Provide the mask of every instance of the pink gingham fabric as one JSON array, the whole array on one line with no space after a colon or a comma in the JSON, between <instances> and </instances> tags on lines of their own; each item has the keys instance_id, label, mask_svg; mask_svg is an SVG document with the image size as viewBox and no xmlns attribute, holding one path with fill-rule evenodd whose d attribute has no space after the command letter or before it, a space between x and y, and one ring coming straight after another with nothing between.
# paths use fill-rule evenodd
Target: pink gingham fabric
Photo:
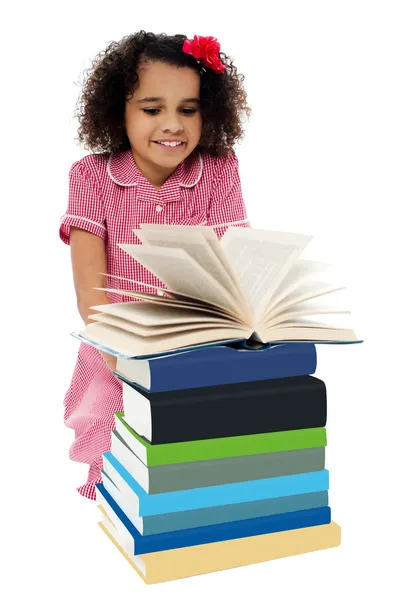
<instances>
[{"instance_id":1,"label":"pink gingham fabric","mask_svg":"<svg viewBox=\"0 0 399 600\"><path fill-rule=\"evenodd\" d=\"M119 244L141 243L132 230L139 229L141 223L149 223L212 226L220 238L229 226L250 226L242 196L238 160L234 151L228 157L216 158L207 153L195 151L181 163L158 191L148 181L137 168L132 154L129 150L113 154L91 154L74 163L69 172L69 197L67 209L60 222L59 234L62 241L68 245L71 225L86 230L104 239L106 246L107 274L132 279L147 284L134 286L136 290L150 291L147 285L165 287L158 279L117 246ZM96 500L95 483L101 482L102 454L111 448L111 430L115 428L114 413L123 410L122 387L108 368L97 350L83 343L79 348L71 383L64 399L64 423L75 431L75 440L70 448L70 459L89 464L88 481L77 489L80 495ZM130 297L123 295L123 288L131 290L133 284L108 276L107 287L121 290L120 294L108 293L111 302L133 301Z\"/></svg>"}]
</instances>

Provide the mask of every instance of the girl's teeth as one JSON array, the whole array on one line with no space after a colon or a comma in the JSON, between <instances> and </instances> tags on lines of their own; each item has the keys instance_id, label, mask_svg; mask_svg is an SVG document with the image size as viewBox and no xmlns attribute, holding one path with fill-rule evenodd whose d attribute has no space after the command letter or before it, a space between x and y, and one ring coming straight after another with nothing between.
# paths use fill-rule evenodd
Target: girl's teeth
<instances>
[{"instance_id":1,"label":"girl's teeth","mask_svg":"<svg viewBox=\"0 0 399 600\"><path fill-rule=\"evenodd\" d=\"M170 146L174 147L182 144L182 142L158 142L163 145Z\"/></svg>"}]
</instances>

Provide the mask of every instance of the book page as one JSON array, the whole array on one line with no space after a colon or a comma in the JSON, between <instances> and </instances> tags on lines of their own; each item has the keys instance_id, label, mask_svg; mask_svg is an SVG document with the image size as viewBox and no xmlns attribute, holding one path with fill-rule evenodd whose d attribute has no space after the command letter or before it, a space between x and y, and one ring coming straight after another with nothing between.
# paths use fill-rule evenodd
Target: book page
<instances>
[{"instance_id":1,"label":"book page","mask_svg":"<svg viewBox=\"0 0 399 600\"><path fill-rule=\"evenodd\" d=\"M278 315L283 314L288 310L292 310L297 305L324 296L338 292L342 292L345 288L337 285L320 282L309 281L302 284L290 294L283 298L281 302L275 305L271 310L266 312L263 317L262 322L268 321ZM338 297L336 301L341 301Z\"/></svg>"},{"instance_id":2,"label":"book page","mask_svg":"<svg viewBox=\"0 0 399 600\"><path fill-rule=\"evenodd\" d=\"M354 342L359 341L355 333L352 329L323 328L312 326L303 327L299 326L295 327L282 327L273 328L269 330L266 329L262 334L262 339L263 343L269 343L289 341L298 341L329 342Z\"/></svg>"},{"instance_id":3,"label":"book page","mask_svg":"<svg viewBox=\"0 0 399 600\"><path fill-rule=\"evenodd\" d=\"M190 310L205 310L223 317L230 318L235 321L239 322L243 322L230 311L198 299L194 301L192 298L173 292L172 297L162 296L151 294L146 292L127 290L122 290L118 288L105 288L95 287L93 289L110 293L122 294L125 296L135 298L140 301L145 301L155 305L159 305L173 307L171 306L181 307ZM168 289L168 295L170 292Z\"/></svg>"},{"instance_id":4,"label":"book page","mask_svg":"<svg viewBox=\"0 0 399 600\"><path fill-rule=\"evenodd\" d=\"M195 332L202 329L208 329L212 327L216 327L220 329L225 328L230 328L235 325L230 321L210 320L201 322L187 323L179 323L168 325L159 323L150 327L141 325L131 321L113 315L102 313L97 314L91 314L88 318L93 321L104 323L120 329L127 332L146 338L162 335L173 335L180 332L187 331ZM237 323L238 329L240 327Z\"/></svg>"},{"instance_id":5,"label":"book page","mask_svg":"<svg viewBox=\"0 0 399 600\"><path fill-rule=\"evenodd\" d=\"M297 234L274 232L236 227L230 227L225 234L220 243L225 254L235 272L241 286L249 299L251 307L255 317L255 328L269 301L279 284L284 278L310 240L312 236Z\"/></svg>"},{"instance_id":6,"label":"book page","mask_svg":"<svg viewBox=\"0 0 399 600\"><path fill-rule=\"evenodd\" d=\"M235 325L230 319L212 311L187 309L179 307L167 305L158 305L147 302L123 302L92 306L90 308L104 314L112 315L140 325L146 327L191 323L211 322L216 323L225 321Z\"/></svg>"},{"instance_id":7,"label":"book page","mask_svg":"<svg viewBox=\"0 0 399 600\"><path fill-rule=\"evenodd\" d=\"M228 277L224 280L224 286L239 298L247 320L250 319L251 311L247 297L244 290L242 290L234 271L231 266L221 247L219 239L212 226L185 226L173 225L151 224L141 224L141 230L135 230L136 235L143 240L142 232L144 232L147 244L149 240L147 234L149 231L152 235L152 239L156 238L166 232L168 236L175 237L177 241L176 246L180 246L181 236L188 235L190 236L194 233L200 233L218 260L224 273L223 277Z\"/></svg>"},{"instance_id":8,"label":"book page","mask_svg":"<svg viewBox=\"0 0 399 600\"><path fill-rule=\"evenodd\" d=\"M183 304L187 304L187 308L194 306L198 306L203 307L207 306L213 309L213 305L202 300L180 293L175 290L168 288L167 290L161 287L150 285L140 281L124 277L103 273L99 273L111 278L143 286L149 288L148 292L141 291L136 289L114 288L92 288L97 290L106 291L113 293L117 293L120 295L126 295L140 299L159 300L163 302L177 301ZM226 312L224 308L222 312Z\"/></svg>"},{"instance_id":9,"label":"book page","mask_svg":"<svg viewBox=\"0 0 399 600\"><path fill-rule=\"evenodd\" d=\"M292 327L313 327L325 329L354 329L353 324L353 318L352 313L346 314L340 313L338 314L330 314L323 316L323 321L318 320L318 316L308 316L298 317L284 321L271 327L267 326L267 330L278 329Z\"/></svg>"},{"instance_id":10,"label":"book page","mask_svg":"<svg viewBox=\"0 0 399 600\"><path fill-rule=\"evenodd\" d=\"M137 286L141 286L147 288L150 294L155 294L158 292L165 292L164 288L157 286L141 281L108 273L102 273L98 273L105 276L110 279L115 279L121 281L125 281L133 284ZM171 293L171 290L168 290L168 293Z\"/></svg>"},{"instance_id":11,"label":"book page","mask_svg":"<svg viewBox=\"0 0 399 600\"><path fill-rule=\"evenodd\" d=\"M148 226L140 230L134 230L134 232L144 245L149 245L159 247L182 248L201 266L233 296L240 301L242 297L240 290L232 281L218 257L202 232L194 231L192 227L176 226ZM216 234L215 235L217 244L219 244Z\"/></svg>"},{"instance_id":12,"label":"book page","mask_svg":"<svg viewBox=\"0 0 399 600\"><path fill-rule=\"evenodd\" d=\"M124 251L138 261L151 272L167 286L189 296L202 300L219 307L230 310L239 315L234 298L220 284L184 250L180 248L157 247L128 244L118 244Z\"/></svg>"},{"instance_id":13,"label":"book page","mask_svg":"<svg viewBox=\"0 0 399 600\"><path fill-rule=\"evenodd\" d=\"M276 289L270 300L267 310L269 311L286 296L291 293L299 286L306 281L310 279L320 278L319 276L333 269L333 265L321 262L301 259L298 259Z\"/></svg>"},{"instance_id":14,"label":"book page","mask_svg":"<svg viewBox=\"0 0 399 600\"><path fill-rule=\"evenodd\" d=\"M157 336L150 338L145 338L102 323L87 324L85 329L79 333L81 338L93 343L99 348L111 354L124 358L132 358L165 352L179 348L208 344L218 341L228 341L246 338L248 334L243 335L243 332L234 328L228 329L211 328L193 332L184 332L173 335Z\"/></svg>"},{"instance_id":15,"label":"book page","mask_svg":"<svg viewBox=\"0 0 399 600\"><path fill-rule=\"evenodd\" d=\"M351 311L327 306L325 304L313 305L315 304L310 305L306 303L301 303L293 308L283 312L270 319L267 319L264 323L265 327L269 328L288 320L295 319L299 317L315 315L349 314L351 314Z\"/></svg>"}]
</instances>

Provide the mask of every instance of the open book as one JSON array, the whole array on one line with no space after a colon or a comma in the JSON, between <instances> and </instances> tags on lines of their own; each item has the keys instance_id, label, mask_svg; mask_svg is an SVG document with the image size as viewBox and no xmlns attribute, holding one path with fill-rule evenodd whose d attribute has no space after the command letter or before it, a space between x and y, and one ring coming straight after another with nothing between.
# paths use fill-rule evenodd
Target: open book
<instances>
[{"instance_id":1,"label":"open book","mask_svg":"<svg viewBox=\"0 0 399 600\"><path fill-rule=\"evenodd\" d=\"M161 288L155 288L148 292L133 291L137 282L116 277L132 284L130 289L104 289L109 292L121 293L137 301L108 304L90 307L98 312L89 316L93 321L81 333L72 335L93 346L123 358L151 356L190 347L244 340L251 346L290 341L350 343L358 341L353 330L326 322L326 315L349 314L349 310L331 302L331 297L344 287L322 280L322 275L330 265L298 258L311 239L308 235L267 231L248 228L230 227L220 241L211 227L144 224L135 232L142 244L120 244L121 248L139 262L166 285L165 295L159 295Z\"/></svg>"}]
</instances>

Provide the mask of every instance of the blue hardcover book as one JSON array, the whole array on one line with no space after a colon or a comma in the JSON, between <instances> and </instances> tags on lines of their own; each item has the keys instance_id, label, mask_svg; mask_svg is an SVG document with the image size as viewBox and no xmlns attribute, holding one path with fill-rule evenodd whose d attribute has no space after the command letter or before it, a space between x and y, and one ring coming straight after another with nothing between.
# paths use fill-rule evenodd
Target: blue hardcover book
<instances>
[{"instance_id":1,"label":"blue hardcover book","mask_svg":"<svg viewBox=\"0 0 399 600\"><path fill-rule=\"evenodd\" d=\"M124 360L118 359L116 370L114 374L127 383L133 383L146 391L159 392L246 382L261 380L314 374L316 370L317 360L315 344L285 344L270 346L256 351L228 346L217 346L182 352L147 360L138 359Z\"/></svg>"},{"instance_id":2,"label":"blue hardcover book","mask_svg":"<svg viewBox=\"0 0 399 600\"><path fill-rule=\"evenodd\" d=\"M149 495L114 456L110 451L103 454L104 471L132 505L138 516L145 516L183 511L265 499L323 491L327 491L329 487L329 473L326 469L319 471L301 474L256 480L171 492Z\"/></svg>"},{"instance_id":3,"label":"blue hardcover book","mask_svg":"<svg viewBox=\"0 0 399 600\"><path fill-rule=\"evenodd\" d=\"M331 510L328 506L274 515L199 527L188 529L144 536L139 532L102 484L97 484L96 489L97 499L100 503L115 526L124 533L124 537L131 538L131 552L136 555L217 542L284 531L327 524L331 522Z\"/></svg>"}]
</instances>

